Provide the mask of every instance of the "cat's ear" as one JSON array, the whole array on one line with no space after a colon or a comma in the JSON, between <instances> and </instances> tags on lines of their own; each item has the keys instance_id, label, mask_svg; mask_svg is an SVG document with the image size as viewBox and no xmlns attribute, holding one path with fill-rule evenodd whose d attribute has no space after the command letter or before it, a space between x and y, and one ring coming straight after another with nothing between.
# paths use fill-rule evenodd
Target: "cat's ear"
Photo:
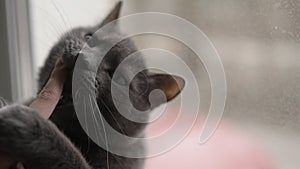
<instances>
[{"instance_id":1,"label":"cat's ear","mask_svg":"<svg viewBox=\"0 0 300 169\"><path fill-rule=\"evenodd\" d=\"M156 89L163 91L166 97L167 101L171 101L173 99L181 92L185 85L185 80L179 76L166 74L152 74L148 76L148 83L150 84L150 88L151 90ZM158 104L163 104L161 103L160 103Z\"/></svg>"},{"instance_id":2,"label":"cat's ear","mask_svg":"<svg viewBox=\"0 0 300 169\"><path fill-rule=\"evenodd\" d=\"M119 1L111 11L106 17L101 24L100 27L104 26L104 25L113 21L119 18L120 13L122 5L122 1Z\"/></svg>"}]
</instances>

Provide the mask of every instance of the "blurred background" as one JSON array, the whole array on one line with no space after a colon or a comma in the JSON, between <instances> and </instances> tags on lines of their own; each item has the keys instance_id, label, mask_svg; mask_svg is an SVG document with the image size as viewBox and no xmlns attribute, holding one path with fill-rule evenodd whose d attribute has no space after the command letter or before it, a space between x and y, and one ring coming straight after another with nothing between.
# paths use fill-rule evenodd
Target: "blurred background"
<instances>
[{"instance_id":1,"label":"blurred background","mask_svg":"<svg viewBox=\"0 0 300 169\"><path fill-rule=\"evenodd\" d=\"M236 126L240 130L253 136L265 148L277 169L293 169L300 168L300 66L300 0L294 0L205 0L146 0L125 0L121 16L142 12L160 12L173 14L188 20L202 30L212 42L219 54L223 63L226 75L228 91L224 116L224 120ZM116 1L106 0L8 0L0 2L0 30L1 34L0 43L0 48L2 52L0 66L0 95L12 101L21 101L35 94L36 87L36 80L39 67L43 64L49 50L54 43L62 33L71 28L78 26L93 25L100 22ZM193 71L199 83L201 96L201 106L200 111L205 118L210 102L210 83L204 67L201 62L191 50L179 42L169 38L156 35L145 35L143 36L133 37L138 47L143 48L156 47L168 50L181 57ZM148 62L161 62L168 66L180 69L180 65L173 63L169 60L153 60L149 58Z\"/></svg>"}]
</instances>

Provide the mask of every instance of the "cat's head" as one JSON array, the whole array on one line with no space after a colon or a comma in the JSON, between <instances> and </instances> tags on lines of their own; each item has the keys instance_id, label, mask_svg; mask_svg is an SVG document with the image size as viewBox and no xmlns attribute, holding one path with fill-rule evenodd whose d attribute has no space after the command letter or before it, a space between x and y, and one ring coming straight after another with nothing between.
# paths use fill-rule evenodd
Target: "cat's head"
<instances>
[{"instance_id":1,"label":"cat's head","mask_svg":"<svg viewBox=\"0 0 300 169\"><path fill-rule=\"evenodd\" d=\"M55 62L56 56L62 56L64 62L70 70L71 73L79 52L85 44L99 28L106 24L118 19L122 2L119 2L102 22L93 27L79 28L74 29L66 33L52 49L44 67L42 69L40 75L40 88L46 83ZM164 74L160 74L152 73L148 70L144 70L136 75L130 83L130 98L131 102L136 109L140 110L153 109L163 102L159 102L155 105L151 105L149 99L149 95L153 89L160 89L165 93L166 99L165 101L170 101L178 95L184 86L184 81L181 77ZM111 83L112 85L112 77L119 64L129 55L137 51L137 49L130 38L120 42L111 49L106 55L99 66L96 78L97 100L100 110L108 118L117 111L112 100ZM129 74L138 67L146 67L143 59L137 59L123 68L122 73L117 79L116 82L121 86L117 89L122 92L123 82L126 81ZM72 95L72 79L70 74L66 81L63 93L63 97ZM109 121L113 121L117 120L113 118L117 117L118 124L113 125L119 125L123 122L128 127L128 123L122 116L113 115ZM98 45L102 45L101 43L108 43L112 40L109 38L104 38ZM115 29L114 37L122 34L118 30L120 29ZM125 107L128 105L124 105L124 109L130 110L130 107ZM63 100L60 104L64 104Z\"/></svg>"}]
</instances>

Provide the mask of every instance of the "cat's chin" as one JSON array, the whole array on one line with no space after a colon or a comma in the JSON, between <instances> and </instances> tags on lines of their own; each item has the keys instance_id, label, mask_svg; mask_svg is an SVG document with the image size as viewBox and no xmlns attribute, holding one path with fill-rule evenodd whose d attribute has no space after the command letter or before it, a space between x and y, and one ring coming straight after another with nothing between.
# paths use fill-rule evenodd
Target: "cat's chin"
<instances>
[{"instance_id":1,"label":"cat's chin","mask_svg":"<svg viewBox=\"0 0 300 169\"><path fill-rule=\"evenodd\" d=\"M68 69L73 70L74 67L79 54L79 50L78 52L74 52L71 54L64 54L62 58L63 63L65 64Z\"/></svg>"}]
</instances>

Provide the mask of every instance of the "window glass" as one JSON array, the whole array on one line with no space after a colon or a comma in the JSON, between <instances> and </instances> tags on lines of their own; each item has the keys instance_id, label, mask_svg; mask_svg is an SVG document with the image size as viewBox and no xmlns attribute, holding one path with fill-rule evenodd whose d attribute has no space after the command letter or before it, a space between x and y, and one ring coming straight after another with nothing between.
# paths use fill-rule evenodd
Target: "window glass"
<instances>
[{"instance_id":1,"label":"window glass","mask_svg":"<svg viewBox=\"0 0 300 169\"><path fill-rule=\"evenodd\" d=\"M31 31L32 43L32 47L34 58L35 72L38 72L38 68L42 66L51 46L57 41L61 34L70 29L79 26L87 26L92 25L100 21L110 9L114 3L114 1L104 0L90 0L86 1L78 0L29 0L30 14Z\"/></svg>"}]
</instances>

